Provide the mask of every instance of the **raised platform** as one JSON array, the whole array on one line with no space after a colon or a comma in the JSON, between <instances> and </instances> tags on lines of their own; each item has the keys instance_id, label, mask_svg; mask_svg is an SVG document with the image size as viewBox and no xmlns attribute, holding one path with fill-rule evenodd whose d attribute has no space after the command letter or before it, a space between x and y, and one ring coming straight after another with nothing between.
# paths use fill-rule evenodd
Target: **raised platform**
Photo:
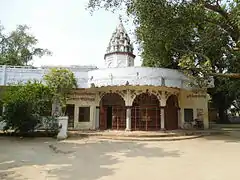
<instances>
[{"instance_id":1,"label":"raised platform","mask_svg":"<svg viewBox=\"0 0 240 180\"><path fill-rule=\"evenodd\" d=\"M221 131L206 130L198 131L178 130L176 131L126 131L69 131L68 134L69 137L79 137L83 138L92 137L100 139L122 140L139 141L175 141L179 140L192 139L213 134L221 134L225 133Z\"/></svg>"}]
</instances>

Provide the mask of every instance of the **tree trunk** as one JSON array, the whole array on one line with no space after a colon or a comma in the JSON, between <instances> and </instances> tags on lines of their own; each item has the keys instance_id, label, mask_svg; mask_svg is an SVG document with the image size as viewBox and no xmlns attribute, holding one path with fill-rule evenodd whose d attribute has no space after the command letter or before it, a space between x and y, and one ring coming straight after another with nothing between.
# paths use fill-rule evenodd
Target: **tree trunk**
<instances>
[{"instance_id":1,"label":"tree trunk","mask_svg":"<svg viewBox=\"0 0 240 180\"><path fill-rule=\"evenodd\" d=\"M52 109L52 115L57 117L62 115L62 109L59 101L57 100L59 99L55 99L53 102Z\"/></svg>"}]
</instances>

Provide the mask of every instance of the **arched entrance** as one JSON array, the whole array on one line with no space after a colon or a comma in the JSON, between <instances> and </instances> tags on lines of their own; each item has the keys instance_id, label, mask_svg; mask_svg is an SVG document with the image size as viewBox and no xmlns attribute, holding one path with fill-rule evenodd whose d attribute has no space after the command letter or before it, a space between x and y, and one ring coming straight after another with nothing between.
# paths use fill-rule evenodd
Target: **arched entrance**
<instances>
[{"instance_id":1,"label":"arched entrance","mask_svg":"<svg viewBox=\"0 0 240 180\"><path fill-rule=\"evenodd\" d=\"M100 103L100 111L99 126L101 130L110 129L117 129L117 130L126 128L126 118L125 102L124 100L119 94L115 93L109 93L105 95L104 95L101 100Z\"/></svg>"},{"instance_id":2,"label":"arched entrance","mask_svg":"<svg viewBox=\"0 0 240 180\"><path fill-rule=\"evenodd\" d=\"M137 96L136 97L133 102L133 105L131 113L131 126L132 130L143 130L147 131L154 130L159 130L160 128L160 104L158 99L157 96L154 95L149 93L144 93Z\"/></svg>"},{"instance_id":3,"label":"arched entrance","mask_svg":"<svg viewBox=\"0 0 240 180\"><path fill-rule=\"evenodd\" d=\"M173 130L178 129L178 110L179 108L178 103L178 99L176 95L171 95L167 100L166 105L164 110L165 114L165 129L168 130Z\"/></svg>"}]
</instances>

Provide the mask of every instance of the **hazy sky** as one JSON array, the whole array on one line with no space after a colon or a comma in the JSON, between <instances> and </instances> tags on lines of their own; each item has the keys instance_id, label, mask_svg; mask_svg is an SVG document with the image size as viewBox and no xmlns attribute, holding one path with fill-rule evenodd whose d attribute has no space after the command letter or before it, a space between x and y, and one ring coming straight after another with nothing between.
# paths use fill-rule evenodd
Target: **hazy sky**
<instances>
[{"instance_id":1,"label":"hazy sky","mask_svg":"<svg viewBox=\"0 0 240 180\"><path fill-rule=\"evenodd\" d=\"M11 31L19 24L25 24L31 27L31 33L35 35L38 38L40 47L47 48L53 52L53 55L49 57L47 56L34 60L34 65L38 66L43 65L96 65L99 67L104 67L104 54L112 33L118 24L119 22L119 12L113 13L102 10L95 12L91 15L85 8L88 0L0 0L0 20L2 25L4 25L7 31ZM131 22L125 23L125 27L129 32L133 31ZM140 65L139 57L137 57L135 63L136 65ZM135 49L135 55L137 52Z\"/></svg>"}]
</instances>

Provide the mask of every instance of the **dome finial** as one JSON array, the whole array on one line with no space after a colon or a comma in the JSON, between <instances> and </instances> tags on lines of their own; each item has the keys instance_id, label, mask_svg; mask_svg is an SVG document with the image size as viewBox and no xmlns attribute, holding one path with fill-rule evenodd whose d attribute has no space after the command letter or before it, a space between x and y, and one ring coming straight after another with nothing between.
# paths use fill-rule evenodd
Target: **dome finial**
<instances>
[{"instance_id":1,"label":"dome finial","mask_svg":"<svg viewBox=\"0 0 240 180\"><path fill-rule=\"evenodd\" d=\"M122 15L119 15L119 20L121 24L122 22Z\"/></svg>"}]
</instances>

